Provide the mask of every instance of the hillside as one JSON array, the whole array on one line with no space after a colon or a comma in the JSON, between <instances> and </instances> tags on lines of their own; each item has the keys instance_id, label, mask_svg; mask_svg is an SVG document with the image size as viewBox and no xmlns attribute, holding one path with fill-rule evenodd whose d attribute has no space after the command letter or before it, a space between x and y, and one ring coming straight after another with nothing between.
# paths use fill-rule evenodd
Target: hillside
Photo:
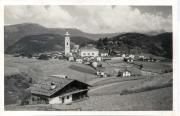
<instances>
[{"instance_id":1,"label":"hillside","mask_svg":"<svg viewBox=\"0 0 180 116\"><path fill-rule=\"evenodd\" d=\"M142 54L140 53L147 54L152 54L158 56L169 58L172 58L172 33L168 33L164 32L160 34L158 34L154 32L150 34L148 33L144 34L140 33L122 33L100 34L92 34L83 32L77 29L70 28L68 29L67 29L71 35L72 44L75 43L80 45L83 46L90 42L91 43L95 43L94 39L95 40L99 40L97 42L97 48L102 49L106 49L112 51L120 52ZM64 37L63 37L66 30L65 28L47 28L37 24L27 23L23 23L25 24L21 24L6 26L4 28L5 30L4 35L4 39L5 53L11 54L14 53L28 52L29 51L30 53L37 52L41 52L57 50L63 50L64 46ZM42 44L41 40L46 43L50 43L48 44ZM47 39L49 38L55 38L53 39ZM38 41L39 42L34 42L34 41Z\"/></svg>"},{"instance_id":2,"label":"hillside","mask_svg":"<svg viewBox=\"0 0 180 116\"><path fill-rule=\"evenodd\" d=\"M29 35L46 34L48 33L53 34L60 34L58 35L64 36L65 31L68 30L72 37L76 36L81 37L89 38L93 40L98 40L99 38L106 37L111 37L117 35L117 33L107 34L92 34L83 32L80 30L73 28L47 28L37 24L29 23L22 23L24 24L20 24L4 26L4 42L5 50L10 46L12 45L20 39L24 37Z\"/></svg>"},{"instance_id":3,"label":"hillside","mask_svg":"<svg viewBox=\"0 0 180 116\"><path fill-rule=\"evenodd\" d=\"M36 83L34 82L40 81L44 79L47 79L49 75L66 75L71 78L74 79L76 79L84 82L87 81L87 82L92 80L93 79L97 78L95 74L94 76L95 71L94 69L88 66L83 64L79 64L62 60L48 60L48 61L32 59L17 57L13 57L10 55L5 55L5 62L4 60L5 68L4 72L5 92L5 104L11 104L16 103L19 96L23 95L23 91L31 85L31 83Z\"/></svg>"},{"instance_id":4,"label":"hillside","mask_svg":"<svg viewBox=\"0 0 180 116\"><path fill-rule=\"evenodd\" d=\"M164 33L156 35L151 35L153 36L137 33L126 33L110 38L105 38L99 39L97 43L97 47L100 49L105 49L113 51L117 51L123 53L134 53L138 54L145 53L149 53L155 55L164 57L168 58L172 58L172 33Z\"/></svg>"},{"instance_id":5,"label":"hillside","mask_svg":"<svg viewBox=\"0 0 180 116\"><path fill-rule=\"evenodd\" d=\"M30 54L46 52L56 51L60 51L64 50L64 37L60 35L50 34L42 34L38 35L32 35L26 36L16 42L11 46L6 49L5 53L10 54L18 53L25 54ZM84 37L71 37L71 45L76 44L83 45L85 44L94 42L94 41Z\"/></svg>"}]
</instances>

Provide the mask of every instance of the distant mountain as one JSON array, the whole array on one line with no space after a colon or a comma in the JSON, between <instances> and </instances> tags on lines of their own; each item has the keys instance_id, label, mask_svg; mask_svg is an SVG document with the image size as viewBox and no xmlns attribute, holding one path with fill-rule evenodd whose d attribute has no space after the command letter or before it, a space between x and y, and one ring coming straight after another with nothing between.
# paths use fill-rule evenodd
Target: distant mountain
<instances>
[{"instance_id":1,"label":"distant mountain","mask_svg":"<svg viewBox=\"0 0 180 116\"><path fill-rule=\"evenodd\" d=\"M93 43L97 44L97 48L101 49L105 49L129 53L150 53L158 56L162 56L168 58L172 58L172 33L168 33L163 31L157 32L153 31L144 33L124 33L96 34L92 34L83 32L77 29L68 28L69 33L71 34L71 38L72 44L80 44L78 45L83 46L89 43ZM23 23L25 24L21 24L5 26L4 39L5 53L11 54L14 53L37 53L41 52L59 50L63 50L64 48L64 34L66 30L67 29L61 28L47 28L37 24L27 23ZM94 41L94 40L98 40L99 41Z\"/></svg>"},{"instance_id":2,"label":"distant mountain","mask_svg":"<svg viewBox=\"0 0 180 116\"><path fill-rule=\"evenodd\" d=\"M172 33L164 33L156 35L148 35L137 33L126 33L114 37L108 38L104 38L97 41L97 47L100 49L105 49L114 51L122 53L134 53L138 54L143 53L149 53L155 55L164 57L168 58L172 58Z\"/></svg>"},{"instance_id":3,"label":"distant mountain","mask_svg":"<svg viewBox=\"0 0 180 116\"><path fill-rule=\"evenodd\" d=\"M5 50L10 46L12 45L19 40L24 37L30 35L48 34L58 34L62 36L64 36L65 31L68 30L72 37L77 37L75 36L81 37L90 38L88 39L97 40L100 38L107 37L112 37L119 34L120 33L100 34L92 34L83 32L80 30L72 28L47 28L37 24L29 23L22 23L24 24L9 25L5 26L4 29L4 42Z\"/></svg>"},{"instance_id":4,"label":"distant mountain","mask_svg":"<svg viewBox=\"0 0 180 116\"><path fill-rule=\"evenodd\" d=\"M32 35L26 36L16 42L12 45L6 49L5 53L10 54L20 53L21 54L30 54L39 53L55 51L60 51L64 50L64 37L60 35L50 34L42 34L38 35ZM82 45L82 46L88 43L93 43L94 41L84 37L71 37L71 45L76 44Z\"/></svg>"}]
</instances>

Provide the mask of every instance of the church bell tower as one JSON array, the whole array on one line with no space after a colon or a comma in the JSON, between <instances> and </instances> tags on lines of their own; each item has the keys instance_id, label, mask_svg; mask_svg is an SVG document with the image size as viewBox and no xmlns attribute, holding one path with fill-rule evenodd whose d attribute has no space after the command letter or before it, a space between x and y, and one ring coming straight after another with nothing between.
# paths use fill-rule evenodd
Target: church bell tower
<instances>
[{"instance_id":1,"label":"church bell tower","mask_svg":"<svg viewBox=\"0 0 180 116\"><path fill-rule=\"evenodd\" d=\"M65 56L69 55L70 53L70 33L69 35L68 31L66 31L65 36Z\"/></svg>"}]
</instances>

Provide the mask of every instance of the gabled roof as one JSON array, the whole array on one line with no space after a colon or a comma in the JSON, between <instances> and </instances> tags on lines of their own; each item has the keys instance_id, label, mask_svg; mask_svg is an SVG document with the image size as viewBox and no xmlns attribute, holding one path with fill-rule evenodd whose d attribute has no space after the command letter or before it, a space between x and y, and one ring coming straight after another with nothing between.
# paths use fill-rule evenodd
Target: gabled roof
<instances>
[{"instance_id":1,"label":"gabled roof","mask_svg":"<svg viewBox=\"0 0 180 116\"><path fill-rule=\"evenodd\" d=\"M62 89L69 84L76 81L77 82L85 84L88 86L91 86L87 84L79 81L77 80L66 78L51 77L47 79L40 83L36 84L33 85L30 89L31 89L31 93L33 94L46 96L49 97L56 93L57 92ZM52 89L51 87L52 85L51 86L52 82L55 86L56 87Z\"/></svg>"},{"instance_id":2,"label":"gabled roof","mask_svg":"<svg viewBox=\"0 0 180 116\"><path fill-rule=\"evenodd\" d=\"M127 71L133 74L137 75L141 74L140 70L136 68L129 67L127 68L119 68L118 71L122 72L122 73Z\"/></svg>"},{"instance_id":3,"label":"gabled roof","mask_svg":"<svg viewBox=\"0 0 180 116\"><path fill-rule=\"evenodd\" d=\"M100 49L99 52L102 53L108 53L108 50Z\"/></svg>"}]
</instances>

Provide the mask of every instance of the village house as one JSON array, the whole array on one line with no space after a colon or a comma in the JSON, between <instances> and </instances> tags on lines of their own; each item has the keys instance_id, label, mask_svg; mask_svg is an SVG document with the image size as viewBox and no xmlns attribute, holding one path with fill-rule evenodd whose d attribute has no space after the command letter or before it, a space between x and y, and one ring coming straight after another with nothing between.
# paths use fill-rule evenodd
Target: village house
<instances>
[{"instance_id":1,"label":"village house","mask_svg":"<svg viewBox=\"0 0 180 116\"><path fill-rule=\"evenodd\" d=\"M131 71L127 69L123 70L121 70L118 75L124 77L132 76L131 75Z\"/></svg>"},{"instance_id":2,"label":"village house","mask_svg":"<svg viewBox=\"0 0 180 116\"><path fill-rule=\"evenodd\" d=\"M97 57L99 54L99 50L94 47L94 46L90 44L91 45L88 45L84 47L80 48L79 53L80 56L83 57Z\"/></svg>"},{"instance_id":3,"label":"village house","mask_svg":"<svg viewBox=\"0 0 180 116\"><path fill-rule=\"evenodd\" d=\"M68 61L73 62L74 61L74 57L73 56L69 56L71 57L68 57Z\"/></svg>"},{"instance_id":4,"label":"village house","mask_svg":"<svg viewBox=\"0 0 180 116\"><path fill-rule=\"evenodd\" d=\"M97 68L98 67L102 67L102 63L100 62L93 62L91 63L92 67Z\"/></svg>"},{"instance_id":5,"label":"village house","mask_svg":"<svg viewBox=\"0 0 180 116\"><path fill-rule=\"evenodd\" d=\"M133 54L129 54L129 58L132 58L134 61L135 55Z\"/></svg>"},{"instance_id":6,"label":"village house","mask_svg":"<svg viewBox=\"0 0 180 116\"><path fill-rule=\"evenodd\" d=\"M113 71L114 74L112 75L119 77L124 77L135 76L139 76L140 75L140 71L136 71L135 69L131 68L120 68L118 69L114 69L114 73Z\"/></svg>"},{"instance_id":7,"label":"village house","mask_svg":"<svg viewBox=\"0 0 180 116\"><path fill-rule=\"evenodd\" d=\"M109 55L107 50L100 50L99 53L100 51L100 56L103 57L107 57Z\"/></svg>"},{"instance_id":8,"label":"village house","mask_svg":"<svg viewBox=\"0 0 180 116\"><path fill-rule=\"evenodd\" d=\"M66 76L64 78L61 76L52 76L42 82L35 84L31 87L30 86L31 95L29 99L28 98L28 103L31 104L69 104L73 102L81 100L87 98L88 96L87 94L89 89L87 88L91 85L89 85L83 82L81 82L77 80L71 79Z\"/></svg>"},{"instance_id":9,"label":"village house","mask_svg":"<svg viewBox=\"0 0 180 116\"><path fill-rule=\"evenodd\" d=\"M124 58L124 61L129 63L133 63L134 62L133 58L129 57L128 58Z\"/></svg>"},{"instance_id":10,"label":"village house","mask_svg":"<svg viewBox=\"0 0 180 116\"><path fill-rule=\"evenodd\" d=\"M98 67L96 68L97 72L96 73L98 77L105 78L107 77L107 75L104 70L106 70L102 67Z\"/></svg>"},{"instance_id":11,"label":"village house","mask_svg":"<svg viewBox=\"0 0 180 116\"><path fill-rule=\"evenodd\" d=\"M83 63L83 60L79 58L77 58L76 61L78 63Z\"/></svg>"},{"instance_id":12,"label":"village house","mask_svg":"<svg viewBox=\"0 0 180 116\"><path fill-rule=\"evenodd\" d=\"M97 58L96 56L96 61L98 61L98 62L102 61L102 57L98 56Z\"/></svg>"}]
</instances>

